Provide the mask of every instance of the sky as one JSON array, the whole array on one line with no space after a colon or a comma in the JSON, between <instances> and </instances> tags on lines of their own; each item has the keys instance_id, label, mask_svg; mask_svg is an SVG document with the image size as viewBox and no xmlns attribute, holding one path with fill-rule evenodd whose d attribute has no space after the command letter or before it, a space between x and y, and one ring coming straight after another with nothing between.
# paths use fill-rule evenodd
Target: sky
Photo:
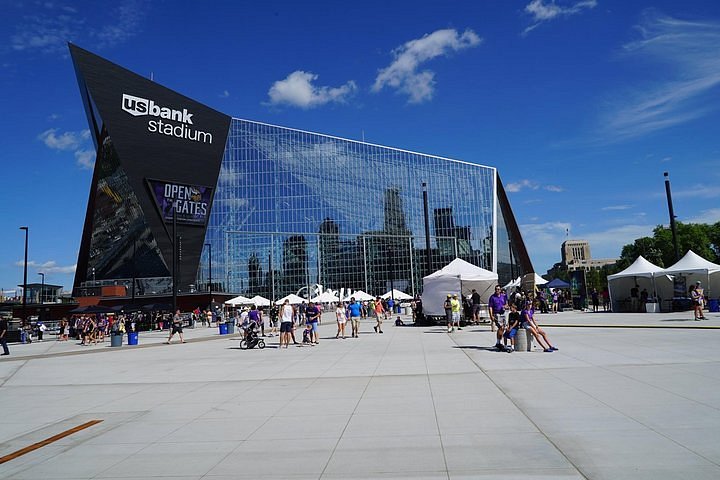
<instances>
[{"instance_id":1,"label":"sky","mask_svg":"<svg viewBox=\"0 0 720 480\"><path fill-rule=\"evenodd\" d=\"M29 226L28 282L39 282L43 271L46 283L72 287L95 155L67 46L69 41L231 116L498 167L535 270L542 274L560 259L560 245L567 239L589 240L593 258L618 258L624 245L669 222L663 172L669 172L676 216L681 222L712 223L720 221L720 5L716 0L519 0L307 2L269 0L257 1L34 1L0 0L0 140L2 147L0 286L6 293L22 283L24 239L20 226Z\"/></svg>"}]
</instances>

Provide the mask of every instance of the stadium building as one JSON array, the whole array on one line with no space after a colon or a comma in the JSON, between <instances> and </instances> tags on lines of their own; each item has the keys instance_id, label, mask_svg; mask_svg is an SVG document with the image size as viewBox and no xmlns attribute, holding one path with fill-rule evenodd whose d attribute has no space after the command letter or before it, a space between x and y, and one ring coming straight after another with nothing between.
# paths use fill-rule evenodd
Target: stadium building
<instances>
[{"instance_id":1,"label":"stadium building","mask_svg":"<svg viewBox=\"0 0 720 480\"><path fill-rule=\"evenodd\" d=\"M357 141L229 117L80 48L69 46L97 154L74 283L75 296L84 296L90 290L105 285L125 287L127 296L169 295L175 285L180 296L210 292L279 298L289 293L314 294L320 284L326 289L360 289L372 294L382 294L392 287L413 295L421 294L422 278L458 257L499 274L501 283L533 270L496 168Z\"/></svg>"}]
</instances>

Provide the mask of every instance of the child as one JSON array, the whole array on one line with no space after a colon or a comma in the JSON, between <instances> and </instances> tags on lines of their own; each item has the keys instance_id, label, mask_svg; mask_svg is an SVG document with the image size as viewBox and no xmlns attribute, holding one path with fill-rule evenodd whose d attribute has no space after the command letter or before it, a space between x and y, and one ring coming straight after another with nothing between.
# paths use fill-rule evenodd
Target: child
<instances>
[{"instance_id":1,"label":"child","mask_svg":"<svg viewBox=\"0 0 720 480\"><path fill-rule=\"evenodd\" d=\"M306 324L306 326L304 330L303 331L303 345L307 344L309 345L313 345L312 340L312 325L310 324Z\"/></svg>"},{"instance_id":2,"label":"child","mask_svg":"<svg viewBox=\"0 0 720 480\"><path fill-rule=\"evenodd\" d=\"M521 315L517 310L517 306L514 304L510 304L510 312L508 316L508 327L503 335L503 339L505 351L510 352L514 351L516 344L516 337L521 321ZM507 342L510 338L511 345L508 349Z\"/></svg>"},{"instance_id":3,"label":"child","mask_svg":"<svg viewBox=\"0 0 720 480\"><path fill-rule=\"evenodd\" d=\"M403 321L402 321L400 316L397 316L395 323L395 326L403 326L405 325Z\"/></svg>"}]
</instances>

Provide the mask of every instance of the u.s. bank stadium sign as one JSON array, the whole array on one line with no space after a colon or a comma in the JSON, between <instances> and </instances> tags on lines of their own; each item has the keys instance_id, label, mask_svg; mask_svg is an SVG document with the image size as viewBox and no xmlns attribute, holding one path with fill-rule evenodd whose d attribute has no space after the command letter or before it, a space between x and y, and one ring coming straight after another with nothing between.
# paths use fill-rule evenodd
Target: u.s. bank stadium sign
<instances>
[{"instance_id":1,"label":"u.s. bank stadium sign","mask_svg":"<svg viewBox=\"0 0 720 480\"><path fill-rule=\"evenodd\" d=\"M212 133L194 129L193 114L186 109L175 109L158 104L152 100L123 93L122 98L122 110L135 117L146 116L152 117L148 120L147 129L150 132L202 143L213 144L213 139Z\"/></svg>"},{"instance_id":2,"label":"u.s. bank stadium sign","mask_svg":"<svg viewBox=\"0 0 720 480\"><path fill-rule=\"evenodd\" d=\"M177 222L204 226L207 222L212 198L213 187L181 184L175 182L147 179L154 200L163 220L167 222L172 222L174 217Z\"/></svg>"}]
</instances>

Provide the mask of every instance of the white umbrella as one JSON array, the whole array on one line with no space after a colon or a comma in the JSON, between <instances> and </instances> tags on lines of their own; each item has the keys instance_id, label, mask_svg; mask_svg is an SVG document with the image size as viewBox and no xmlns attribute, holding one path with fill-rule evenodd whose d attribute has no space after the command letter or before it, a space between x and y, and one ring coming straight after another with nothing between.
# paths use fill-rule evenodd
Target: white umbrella
<instances>
[{"instance_id":1,"label":"white umbrella","mask_svg":"<svg viewBox=\"0 0 720 480\"><path fill-rule=\"evenodd\" d=\"M223 302L227 305L235 306L240 305L250 305L254 303L253 300L243 296L238 296L236 297L231 299L225 302Z\"/></svg>"},{"instance_id":2,"label":"white umbrella","mask_svg":"<svg viewBox=\"0 0 720 480\"><path fill-rule=\"evenodd\" d=\"M311 299L311 301L318 303L325 303L338 302L339 298L331 292L330 291L326 291L321 294Z\"/></svg>"},{"instance_id":3,"label":"white umbrella","mask_svg":"<svg viewBox=\"0 0 720 480\"><path fill-rule=\"evenodd\" d=\"M252 303L258 306L270 306L271 302L270 300L266 298L259 295L257 295L249 299L253 302Z\"/></svg>"},{"instance_id":4,"label":"white umbrella","mask_svg":"<svg viewBox=\"0 0 720 480\"><path fill-rule=\"evenodd\" d=\"M349 301L351 297L353 297L358 301L365 301L374 300L372 299L376 298L361 290L359 290L355 292L346 296L347 297L342 300L347 301Z\"/></svg>"},{"instance_id":5,"label":"white umbrella","mask_svg":"<svg viewBox=\"0 0 720 480\"><path fill-rule=\"evenodd\" d=\"M380 297L386 299L393 298L396 300L411 300L413 297L403 292L396 289L389 291Z\"/></svg>"},{"instance_id":6,"label":"white umbrella","mask_svg":"<svg viewBox=\"0 0 720 480\"><path fill-rule=\"evenodd\" d=\"M300 304L307 300L292 293L280 299L275 302L276 305L282 305L285 301L286 299L290 301L288 302L293 305L298 304Z\"/></svg>"}]
</instances>

